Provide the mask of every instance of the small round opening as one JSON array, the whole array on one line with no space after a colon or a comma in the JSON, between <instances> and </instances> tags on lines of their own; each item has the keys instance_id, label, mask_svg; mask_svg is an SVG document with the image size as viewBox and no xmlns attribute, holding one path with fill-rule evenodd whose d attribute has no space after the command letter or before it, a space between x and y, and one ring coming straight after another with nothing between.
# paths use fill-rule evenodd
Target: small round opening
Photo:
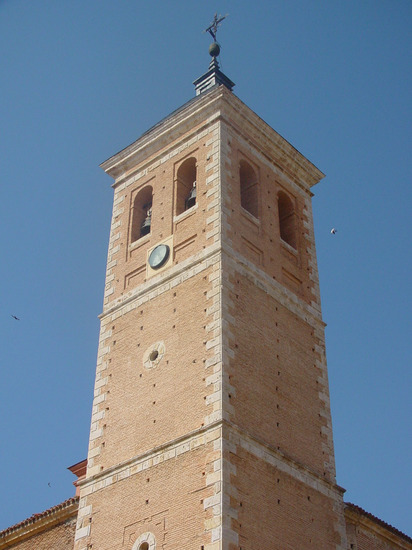
<instances>
[{"instance_id":1,"label":"small round opening","mask_svg":"<svg viewBox=\"0 0 412 550\"><path fill-rule=\"evenodd\" d=\"M158 350L154 350L150 353L149 358L151 362L155 361L158 357L159 353ZM145 547L141 549L144 550L147 548ZM147 547L148 549L148 546Z\"/></svg>"},{"instance_id":2,"label":"small round opening","mask_svg":"<svg viewBox=\"0 0 412 550\"><path fill-rule=\"evenodd\" d=\"M149 544L147 542L143 542L139 547L139 550L149 550Z\"/></svg>"}]
</instances>

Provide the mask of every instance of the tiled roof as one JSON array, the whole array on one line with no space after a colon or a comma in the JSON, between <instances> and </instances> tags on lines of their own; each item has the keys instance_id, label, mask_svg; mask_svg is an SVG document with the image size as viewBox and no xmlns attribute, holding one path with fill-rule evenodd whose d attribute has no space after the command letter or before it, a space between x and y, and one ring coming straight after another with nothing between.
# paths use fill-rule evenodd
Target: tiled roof
<instances>
[{"instance_id":1,"label":"tiled roof","mask_svg":"<svg viewBox=\"0 0 412 550\"><path fill-rule=\"evenodd\" d=\"M0 531L0 540L6 536L19 529L33 524L44 518L52 516L59 512L71 507L79 501L79 497L72 497L59 504L48 509L40 513L34 514L28 518L14 525L9 527L2 531Z\"/></svg>"},{"instance_id":2,"label":"tiled roof","mask_svg":"<svg viewBox=\"0 0 412 550\"><path fill-rule=\"evenodd\" d=\"M345 503L345 507L354 512L367 518L381 526L396 535L402 538L412 544L412 538L407 535L394 527L358 506L351 503Z\"/></svg>"}]
</instances>

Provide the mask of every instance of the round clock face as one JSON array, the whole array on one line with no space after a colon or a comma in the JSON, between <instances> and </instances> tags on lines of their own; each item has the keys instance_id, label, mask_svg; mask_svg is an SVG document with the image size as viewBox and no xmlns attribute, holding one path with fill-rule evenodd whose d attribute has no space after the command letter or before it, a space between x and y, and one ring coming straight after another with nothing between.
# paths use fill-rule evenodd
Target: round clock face
<instances>
[{"instance_id":1,"label":"round clock face","mask_svg":"<svg viewBox=\"0 0 412 550\"><path fill-rule=\"evenodd\" d=\"M164 244L160 244L153 249L149 256L149 264L152 269L157 269L165 264L169 257L170 250L169 246Z\"/></svg>"}]
</instances>

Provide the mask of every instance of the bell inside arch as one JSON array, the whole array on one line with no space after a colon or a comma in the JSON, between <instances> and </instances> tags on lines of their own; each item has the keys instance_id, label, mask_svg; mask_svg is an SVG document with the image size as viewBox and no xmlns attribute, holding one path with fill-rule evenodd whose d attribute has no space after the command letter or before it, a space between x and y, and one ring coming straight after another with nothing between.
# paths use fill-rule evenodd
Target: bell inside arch
<instances>
[{"instance_id":1,"label":"bell inside arch","mask_svg":"<svg viewBox=\"0 0 412 550\"><path fill-rule=\"evenodd\" d=\"M147 205L145 205L144 210L146 210L146 216L141 226L141 228L140 232L141 236L144 236L150 233L151 227L151 219L152 211L151 204Z\"/></svg>"},{"instance_id":2,"label":"bell inside arch","mask_svg":"<svg viewBox=\"0 0 412 550\"><path fill-rule=\"evenodd\" d=\"M185 201L185 208L186 210L192 207L196 204L196 197L197 193L196 188L196 182L197 181L193 182L193 186L188 196Z\"/></svg>"}]
</instances>

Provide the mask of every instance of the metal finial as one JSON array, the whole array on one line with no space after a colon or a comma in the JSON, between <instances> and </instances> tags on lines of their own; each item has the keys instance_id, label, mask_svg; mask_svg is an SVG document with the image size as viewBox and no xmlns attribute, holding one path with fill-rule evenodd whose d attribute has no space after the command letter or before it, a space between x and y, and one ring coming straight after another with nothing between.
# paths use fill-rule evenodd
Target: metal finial
<instances>
[{"instance_id":1,"label":"metal finial","mask_svg":"<svg viewBox=\"0 0 412 550\"><path fill-rule=\"evenodd\" d=\"M216 36L218 28L220 24L228 15L227 13L225 16L218 16L215 12L214 18L211 25L202 32L209 32L215 43L216 41Z\"/></svg>"}]
</instances>

